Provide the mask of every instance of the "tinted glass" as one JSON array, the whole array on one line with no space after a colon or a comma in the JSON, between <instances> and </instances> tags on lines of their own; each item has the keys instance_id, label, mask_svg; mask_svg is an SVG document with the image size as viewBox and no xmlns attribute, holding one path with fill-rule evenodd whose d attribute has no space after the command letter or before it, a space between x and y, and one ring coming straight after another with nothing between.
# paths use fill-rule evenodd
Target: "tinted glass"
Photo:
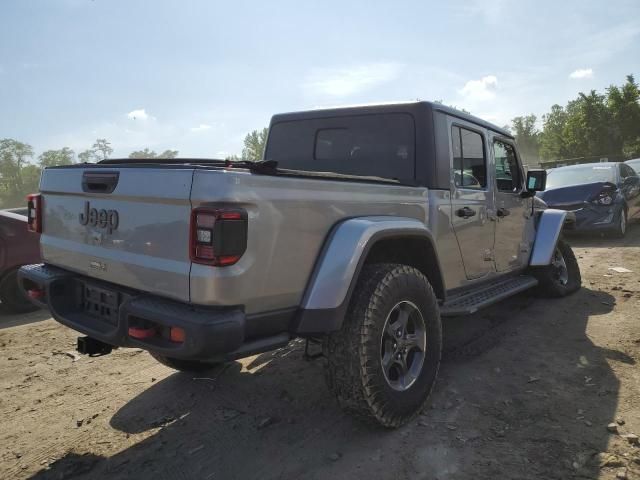
<instances>
[{"instance_id":1,"label":"tinted glass","mask_svg":"<svg viewBox=\"0 0 640 480\"><path fill-rule=\"evenodd\" d=\"M278 161L278 166L282 168L306 171L327 172L355 175L380 177L405 181L413 181L415 168L415 129L413 119L409 114L391 114L369 115L302 120L277 123L271 127L265 158Z\"/></svg>"},{"instance_id":2,"label":"tinted glass","mask_svg":"<svg viewBox=\"0 0 640 480\"><path fill-rule=\"evenodd\" d=\"M493 146L494 150L495 167L496 171L496 183L498 190L508 192L520 191L522 185L521 172L518 163L514 147L507 143L500 141L495 141Z\"/></svg>"},{"instance_id":3,"label":"tinted glass","mask_svg":"<svg viewBox=\"0 0 640 480\"><path fill-rule=\"evenodd\" d=\"M615 165L588 165L565 167L556 168L548 172L547 181L547 189L573 185L600 182L609 182L616 183L615 176Z\"/></svg>"},{"instance_id":4,"label":"tinted glass","mask_svg":"<svg viewBox=\"0 0 640 480\"><path fill-rule=\"evenodd\" d=\"M486 163L482 137L479 133L455 126L452 126L452 144L454 176L455 185L459 187L468 188L482 188L486 187Z\"/></svg>"},{"instance_id":5,"label":"tinted glass","mask_svg":"<svg viewBox=\"0 0 640 480\"><path fill-rule=\"evenodd\" d=\"M621 174L621 178L626 178L630 176L635 176L636 174L634 170L632 168L625 164L620 164Z\"/></svg>"},{"instance_id":6,"label":"tinted glass","mask_svg":"<svg viewBox=\"0 0 640 480\"><path fill-rule=\"evenodd\" d=\"M627 161L626 164L632 168L636 173L640 172L640 159L632 159L634 160Z\"/></svg>"}]
</instances>

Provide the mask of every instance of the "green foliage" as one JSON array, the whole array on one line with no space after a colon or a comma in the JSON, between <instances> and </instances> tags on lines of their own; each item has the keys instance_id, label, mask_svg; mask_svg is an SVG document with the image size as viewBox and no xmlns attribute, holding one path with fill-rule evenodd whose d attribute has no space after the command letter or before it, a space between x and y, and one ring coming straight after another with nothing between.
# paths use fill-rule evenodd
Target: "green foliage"
<instances>
[{"instance_id":1,"label":"green foliage","mask_svg":"<svg viewBox=\"0 0 640 480\"><path fill-rule=\"evenodd\" d=\"M147 148L143 150L135 151L129 154L129 158L136 159L168 159L175 158L179 155L177 150L166 150L158 154L154 151Z\"/></svg>"},{"instance_id":2,"label":"green foliage","mask_svg":"<svg viewBox=\"0 0 640 480\"><path fill-rule=\"evenodd\" d=\"M97 161L105 160L109 158L109 157L113 151L111 147L111 143L105 139L97 139L95 143L92 146L92 150Z\"/></svg>"},{"instance_id":3,"label":"green foliage","mask_svg":"<svg viewBox=\"0 0 640 480\"><path fill-rule=\"evenodd\" d=\"M264 159L263 158L268 132L268 128L264 128L261 130L255 130L246 135L244 142L244 147L242 151L242 160L256 161Z\"/></svg>"},{"instance_id":4,"label":"green foliage","mask_svg":"<svg viewBox=\"0 0 640 480\"><path fill-rule=\"evenodd\" d=\"M67 147L57 150L48 150L39 155L38 158L39 165L43 168L55 166L68 165L75 163L74 151Z\"/></svg>"},{"instance_id":5,"label":"green foliage","mask_svg":"<svg viewBox=\"0 0 640 480\"><path fill-rule=\"evenodd\" d=\"M552 160L569 158L592 157L625 157L629 158L640 155L640 89L633 76L629 75L621 87L613 85L606 89L606 94L598 94L594 89L587 94L581 93L564 108L558 105L553 106L550 113L543 116L543 129L540 140L540 156L544 159Z\"/></svg>"},{"instance_id":6,"label":"green foliage","mask_svg":"<svg viewBox=\"0 0 640 480\"><path fill-rule=\"evenodd\" d=\"M2 139L0 142L0 206L3 208L22 206L26 203L25 195L33 191L37 191L39 175L33 175L32 169L26 170L28 160L33 157L33 150L31 146L13 139Z\"/></svg>"},{"instance_id":7,"label":"green foliage","mask_svg":"<svg viewBox=\"0 0 640 480\"><path fill-rule=\"evenodd\" d=\"M94 152L90 149L88 149L78 154L78 159L80 163L92 163L95 159Z\"/></svg>"},{"instance_id":8,"label":"green foliage","mask_svg":"<svg viewBox=\"0 0 640 480\"><path fill-rule=\"evenodd\" d=\"M78 154L78 159L80 163L93 163L108 159L113 151L111 144L108 140L104 139L96 139L96 140L90 149L85 150Z\"/></svg>"},{"instance_id":9,"label":"green foliage","mask_svg":"<svg viewBox=\"0 0 640 480\"><path fill-rule=\"evenodd\" d=\"M563 135L564 129L567 122L567 114L562 106L556 104L551 107L551 112L543 116L543 131L540 140L540 154L543 159L555 159L566 158L567 151Z\"/></svg>"},{"instance_id":10,"label":"green foliage","mask_svg":"<svg viewBox=\"0 0 640 480\"><path fill-rule=\"evenodd\" d=\"M636 139L626 141L623 145L622 149L624 157L629 159L634 158L640 158L640 137L634 138Z\"/></svg>"},{"instance_id":11,"label":"green foliage","mask_svg":"<svg viewBox=\"0 0 640 480\"><path fill-rule=\"evenodd\" d=\"M512 124L509 129L515 137L520 153L523 158L525 164L537 164L539 160L540 140L540 132L536 126L537 118L534 114L516 117L512 120Z\"/></svg>"}]
</instances>

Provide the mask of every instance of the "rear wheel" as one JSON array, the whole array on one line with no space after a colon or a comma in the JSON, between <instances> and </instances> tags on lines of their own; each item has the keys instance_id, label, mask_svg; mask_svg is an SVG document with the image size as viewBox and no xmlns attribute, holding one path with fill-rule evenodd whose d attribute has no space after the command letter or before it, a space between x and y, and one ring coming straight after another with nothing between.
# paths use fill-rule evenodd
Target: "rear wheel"
<instances>
[{"instance_id":1,"label":"rear wheel","mask_svg":"<svg viewBox=\"0 0 640 480\"><path fill-rule=\"evenodd\" d=\"M562 297L570 294L580 289L581 285L581 275L578 263L571 247L564 240L559 239L551 261L550 265L542 267L537 267L533 269L533 273L539 281L538 292L547 297Z\"/></svg>"},{"instance_id":2,"label":"rear wheel","mask_svg":"<svg viewBox=\"0 0 640 480\"><path fill-rule=\"evenodd\" d=\"M325 338L324 349L327 358L326 375L328 387L336 396L341 407L348 412L386 427L398 427L413 418L424 406L435 382L442 352L441 323L436 297L426 277L415 268L397 264L371 264L363 269L341 330Z\"/></svg>"},{"instance_id":3,"label":"rear wheel","mask_svg":"<svg viewBox=\"0 0 640 480\"><path fill-rule=\"evenodd\" d=\"M224 364L219 362L204 362L200 361L179 359L158 354L153 352L149 352L152 357L162 364L173 369L180 371L197 373L213 369Z\"/></svg>"},{"instance_id":4,"label":"rear wheel","mask_svg":"<svg viewBox=\"0 0 640 480\"><path fill-rule=\"evenodd\" d=\"M0 281L0 308L3 312L17 314L30 312L38 310L38 307L35 305L27 298L19 287L17 277L17 270L14 270L5 275Z\"/></svg>"}]
</instances>

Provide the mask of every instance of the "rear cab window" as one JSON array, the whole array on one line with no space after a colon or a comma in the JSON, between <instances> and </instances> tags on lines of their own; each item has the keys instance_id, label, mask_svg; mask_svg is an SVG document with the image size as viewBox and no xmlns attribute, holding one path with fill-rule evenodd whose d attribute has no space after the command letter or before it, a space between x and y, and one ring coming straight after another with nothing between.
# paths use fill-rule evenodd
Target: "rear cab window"
<instances>
[{"instance_id":1,"label":"rear cab window","mask_svg":"<svg viewBox=\"0 0 640 480\"><path fill-rule=\"evenodd\" d=\"M415 126L413 116L405 113L387 113L298 120L277 122L271 126L265 156L265 160L276 160L280 168L303 171L326 172L359 176L378 177L413 184L415 180Z\"/></svg>"}]
</instances>

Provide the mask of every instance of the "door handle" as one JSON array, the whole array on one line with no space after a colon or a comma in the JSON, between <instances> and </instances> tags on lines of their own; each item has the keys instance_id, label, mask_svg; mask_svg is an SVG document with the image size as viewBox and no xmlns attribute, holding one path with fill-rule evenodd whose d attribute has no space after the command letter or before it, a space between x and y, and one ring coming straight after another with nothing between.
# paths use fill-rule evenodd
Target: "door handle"
<instances>
[{"instance_id":1,"label":"door handle","mask_svg":"<svg viewBox=\"0 0 640 480\"><path fill-rule=\"evenodd\" d=\"M510 213L510 211L505 208L499 208L496 213L498 217L505 217L509 215Z\"/></svg>"},{"instance_id":2,"label":"door handle","mask_svg":"<svg viewBox=\"0 0 640 480\"><path fill-rule=\"evenodd\" d=\"M468 207L464 207L462 208L461 208L456 211L456 215L463 218L469 218L476 215L476 211Z\"/></svg>"}]
</instances>

